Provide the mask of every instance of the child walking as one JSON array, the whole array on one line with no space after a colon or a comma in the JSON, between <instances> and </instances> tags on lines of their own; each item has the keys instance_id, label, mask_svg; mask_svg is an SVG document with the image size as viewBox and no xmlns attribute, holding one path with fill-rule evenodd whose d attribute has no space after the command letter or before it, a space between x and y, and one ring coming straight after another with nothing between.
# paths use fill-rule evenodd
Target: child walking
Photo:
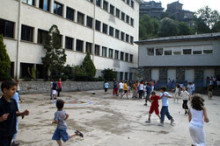
<instances>
[{"instance_id":1,"label":"child walking","mask_svg":"<svg viewBox=\"0 0 220 146\"><path fill-rule=\"evenodd\" d=\"M213 87L210 85L208 85L208 90L207 88L208 92L208 99L212 99L213 93Z\"/></svg>"},{"instance_id":2,"label":"child walking","mask_svg":"<svg viewBox=\"0 0 220 146\"><path fill-rule=\"evenodd\" d=\"M205 132L203 128L204 122L209 122L208 116L207 115L207 111L204 105L204 99L199 95L193 95L191 102L191 106L192 106L189 111L189 123L190 121L189 129L190 135L192 139L193 143L192 146L205 146Z\"/></svg>"},{"instance_id":3,"label":"child walking","mask_svg":"<svg viewBox=\"0 0 220 146\"><path fill-rule=\"evenodd\" d=\"M178 104L178 97L180 96L181 90L180 86L181 85L177 84L175 90L174 103L176 100Z\"/></svg>"},{"instance_id":4,"label":"child walking","mask_svg":"<svg viewBox=\"0 0 220 146\"><path fill-rule=\"evenodd\" d=\"M165 114L170 121L171 121L171 125L173 125L174 121L173 117L170 115L168 108L169 104L168 102L168 98L172 98L172 96L167 92L166 91L166 87L161 87L160 92L161 90L160 98L162 98L162 108L160 113L161 115L161 120L159 126L163 126L164 124L164 122Z\"/></svg>"},{"instance_id":5,"label":"child walking","mask_svg":"<svg viewBox=\"0 0 220 146\"><path fill-rule=\"evenodd\" d=\"M78 136L83 137L83 135L80 131L76 130L72 135L68 135L67 131L67 127L66 120L67 120L69 116L64 110L63 112L64 101L60 99L59 98L56 102L57 111L55 112L54 119L52 123L55 124L57 124L57 127L53 135L52 140L56 140L59 146L62 146L61 137L64 142L65 142L71 138L77 135Z\"/></svg>"},{"instance_id":6,"label":"child walking","mask_svg":"<svg viewBox=\"0 0 220 146\"><path fill-rule=\"evenodd\" d=\"M159 109L159 102L158 101L161 97L157 95L156 94L154 91L150 94L152 95L150 99L151 103L151 105L149 113L148 121L145 122L147 123L151 123L151 119L149 118L151 118L151 114L155 111L156 114L159 118L160 120Z\"/></svg>"},{"instance_id":7,"label":"child walking","mask_svg":"<svg viewBox=\"0 0 220 146\"><path fill-rule=\"evenodd\" d=\"M182 89L184 90L181 91L181 95L179 95L183 98L183 102L182 107L185 111L185 115L188 114L188 101L190 97L190 93L186 91L186 87L184 85Z\"/></svg>"}]
</instances>

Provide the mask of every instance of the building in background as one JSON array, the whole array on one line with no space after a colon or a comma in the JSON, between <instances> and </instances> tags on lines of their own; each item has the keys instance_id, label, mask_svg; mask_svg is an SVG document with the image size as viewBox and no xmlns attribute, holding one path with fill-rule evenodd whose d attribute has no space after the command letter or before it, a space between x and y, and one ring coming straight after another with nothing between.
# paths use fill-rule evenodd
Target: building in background
<instances>
[{"instance_id":1,"label":"building in background","mask_svg":"<svg viewBox=\"0 0 220 146\"><path fill-rule=\"evenodd\" d=\"M96 76L100 76L103 69L108 68L112 69L118 73L118 79L127 79L132 78L131 68L137 67L138 61L138 46L134 44L134 40L138 40L139 18L139 0L68 0L1 0L0 11L0 33L3 33L7 51L12 62L11 65L12 69L11 74L15 77L24 78L28 73L28 68L35 68L39 78L44 77L41 73L43 68L41 59L45 54L45 52L43 44L47 33L52 25L57 25L61 35L62 48L66 50L67 58L67 62L70 66L81 65L87 51L91 52L91 57L97 70Z\"/></svg>"},{"instance_id":2,"label":"building in background","mask_svg":"<svg viewBox=\"0 0 220 146\"><path fill-rule=\"evenodd\" d=\"M156 18L160 19L163 13L164 8L162 8L161 3L161 2L150 1L148 2L144 2L140 4L140 9L139 7L140 11L140 17L145 14L146 14L154 18Z\"/></svg>"},{"instance_id":3,"label":"building in background","mask_svg":"<svg viewBox=\"0 0 220 146\"><path fill-rule=\"evenodd\" d=\"M142 71L143 79L148 80L153 80L157 81L161 85L167 85L167 81L174 81L178 83L182 83L195 82L196 87L201 87L206 86L206 81L207 77L215 77L220 78L220 33L210 33L212 34L207 34L191 35L170 37L158 38L145 40L136 42L139 46L139 67Z\"/></svg>"}]
</instances>

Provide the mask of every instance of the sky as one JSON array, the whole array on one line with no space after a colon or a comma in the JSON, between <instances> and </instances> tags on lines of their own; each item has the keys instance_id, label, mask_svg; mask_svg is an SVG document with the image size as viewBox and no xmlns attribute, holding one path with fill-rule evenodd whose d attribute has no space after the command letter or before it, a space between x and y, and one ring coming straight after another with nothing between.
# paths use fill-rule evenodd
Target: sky
<instances>
[{"instance_id":1,"label":"sky","mask_svg":"<svg viewBox=\"0 0 220 146\"><path fill-rule=\"evenodd\" d=\"M201 8L202 8L208 5L212 10L218 10L216 11L220 12L220 0L179 0L179 2L183 4L183 9L186 10L194 11L194 12ZM162 7L165 8L166 11L167 4L177 1L178 0L155 0L153 1L160 2L162 3ZM151 1L149 0L143 0L146 1Z\"/></svg>"}]
</instances>

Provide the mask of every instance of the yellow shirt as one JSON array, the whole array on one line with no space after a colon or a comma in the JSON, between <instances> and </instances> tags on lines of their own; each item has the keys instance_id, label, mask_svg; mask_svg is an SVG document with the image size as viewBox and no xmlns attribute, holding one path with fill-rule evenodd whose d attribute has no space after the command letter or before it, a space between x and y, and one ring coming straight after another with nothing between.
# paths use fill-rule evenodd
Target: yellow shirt
<instances>
[{"instance_id":1,"label":"yellow shirt","mask_svg":"<svg viewBox=\"0 0 220 146\"><path fill-rule=\"evenodd\" d=\"M124 83L124 89L122 90L128 90L128 88L127 83Z\"/></svg>"}]
</instances>

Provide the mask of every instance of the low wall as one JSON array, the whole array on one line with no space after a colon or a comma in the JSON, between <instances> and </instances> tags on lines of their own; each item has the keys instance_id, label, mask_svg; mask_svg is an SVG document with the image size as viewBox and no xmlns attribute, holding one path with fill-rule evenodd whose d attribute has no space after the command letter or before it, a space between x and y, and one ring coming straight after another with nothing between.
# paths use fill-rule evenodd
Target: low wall
<instances>
[{"instance_id":1,"label":"low wall","mask_svg":"<svg viewBox=\"0 0 220 146\"><path fill-rule=\"evenodd\" d=\"M63 81L62 84L62 91L77 91L94 90L98 90L103 89L103 85L104 83L103 81L93 82L83 82L67 81ZM49 81L21 81L19 85L20 85L21 93L40 93L49 92L50 90L50 86L51 82ZM110 82L109 81L111 89L111 85L112 86Z\"/></svg>"}]
</instances>

